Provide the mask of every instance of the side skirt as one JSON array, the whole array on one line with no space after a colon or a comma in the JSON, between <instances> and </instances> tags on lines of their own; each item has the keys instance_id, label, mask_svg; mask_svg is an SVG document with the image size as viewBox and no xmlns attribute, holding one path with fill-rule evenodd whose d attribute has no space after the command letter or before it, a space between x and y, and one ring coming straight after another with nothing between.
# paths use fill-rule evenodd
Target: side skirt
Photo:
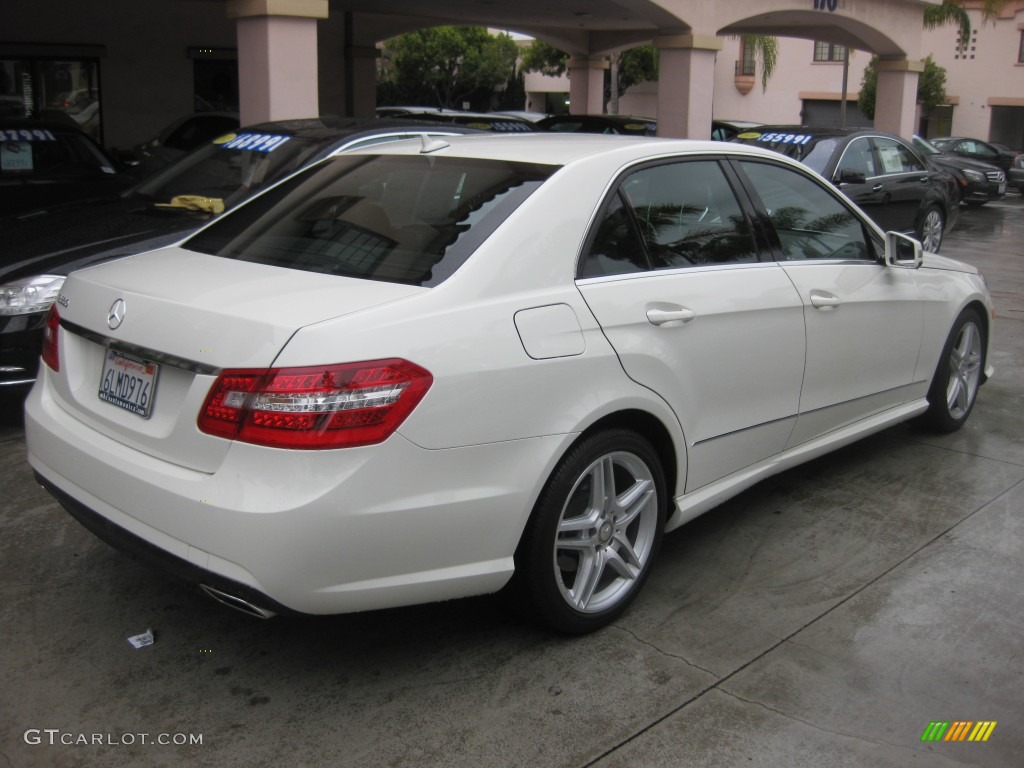
<instances>
[{"instance_id":1,"label":"side skirt","mask_svg":"<svg viewBox=\"0 0 1024 768\"><path fill-rule=\"evenodd\" d=\"M675 529L733 497L766 478L819 457L875 433L919 415L929 408L927 400L922 398L882 412L787 450L772 457L693 491L675 498L676 508L666 524L666 532Z\"/></svg>"}]
</instances>

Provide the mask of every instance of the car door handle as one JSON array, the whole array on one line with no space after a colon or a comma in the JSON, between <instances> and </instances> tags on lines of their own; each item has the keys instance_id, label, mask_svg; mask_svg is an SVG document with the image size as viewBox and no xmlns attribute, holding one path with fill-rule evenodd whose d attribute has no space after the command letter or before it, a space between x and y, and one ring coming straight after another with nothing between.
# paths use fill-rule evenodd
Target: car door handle
<instances>
[{"instance_id":1,"label":"car door handle","mask_svg":"<svg viewBox=\"0 0 1024 768\"><path fill-rule=\"evenodd\" d=\"M646 314L650 323L654 325L659 326L672 322L680 322L685 323L691 321L696 317L696 313L689 309L683 308L668 310L652 308L648 310Z\"/></svg>"},{"instance_id":2,"label":"car door handle","mask_svg":"<svg viewBox=\"0 0 1024 768\"><path fill-rule=\"evenodd\" d=\"M838 308L842 301L835 295L825 291L813 290L810 294L810 301L812 306L818 309L826 310L830 310Z\"/></svg>"},{"instance_id":3,"label":"car door handle","mask_svg":"<svg viewBox=\"0 0 1024 768\"><path fill-rule=\"evenodd\" d=\"M873 193L874 192L879 192L883 190L885 185L881 184L875 184L872 188Z\"/></svg>"}]
</instances>

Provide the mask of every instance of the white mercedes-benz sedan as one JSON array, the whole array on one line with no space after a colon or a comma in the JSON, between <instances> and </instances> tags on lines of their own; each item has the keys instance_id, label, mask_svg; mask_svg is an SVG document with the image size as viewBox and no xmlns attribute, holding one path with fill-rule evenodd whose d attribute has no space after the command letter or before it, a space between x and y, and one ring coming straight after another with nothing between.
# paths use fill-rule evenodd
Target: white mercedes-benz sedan
<instances>
[{"instance_id":1,"label":"white mercedes-benz sedan","mask_svg":"<svg viewBox=\"0 0 1024 768\"><path fill-rule=\"evenodd\" d=\"M86 527L118 548L189 580L223 602L257 615L344 613L514 589L548 626L571 634L595 630L621 615L650 574L662 535L772 474L914 416L946 432L963 425L987 376L993 311L985 283L974 267L929 253L907 236L882 232L830 183L779 153L723 143L599 136L504 135L406 141L357 151L304 169L176 245L78 271L69 276L49 317L42 372L25 407L29 460L41 483Z\"/></svg>"}]
</instances>

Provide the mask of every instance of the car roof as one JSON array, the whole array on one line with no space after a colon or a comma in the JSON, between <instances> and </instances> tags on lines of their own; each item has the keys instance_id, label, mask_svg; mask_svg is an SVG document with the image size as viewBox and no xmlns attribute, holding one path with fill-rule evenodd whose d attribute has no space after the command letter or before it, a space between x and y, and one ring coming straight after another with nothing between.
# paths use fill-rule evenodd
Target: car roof
<instances>
[{"instance_id":1,"label":"car roof","mask_svg":"<svg viewBox=\"0 0 1024 768\"><path fill-rule=\"evenodd\" d=\"M489 133L474 135L446 137L425 147L420 140L398 141L357 150L350 153L448 155L461 157L535 163L562 166L589 159L603 157L620 164L678 154L732 154L784 160L796 167L803 168L800 164L760 147L703 140L679 139L624 135L537 132L533 133Z\"/></svg>"},{"instance_id":2,"label":"car roof","mask_svg":"<svg viewBox=\"0 0 1024 768\"><path fill-rule=\"evenodd\" d=\"M434 131L449 131L460 133L477 132L470 127L458 125L439 125L436 121L416 120L414 116L409 117L367 118L350 118L331 116L317 117L259 123L238 128L234 133L256 133L284 135L313 140L327 140L362 133L386 133L391 130L412 129L420 129Z\"/></svg>"},{"instance_id":3,"label":"car roof","mask_svg":"<svg viewBox=\"0 0 1024 768\"><path fill-rule=\"evenodd\" d=\"M603 120L610 122L617 123L635 122L639 121L648 122L656 122L655 118L643 116L626 115L596 114L573 114L552 115L544 119L549 120L572 120L576 119Z\"/></svg>"},{"instance_id":4,"label":"car roof","mask_svg":"<svg viewBox=\"0 0 1024 768\"><path fill-rule=\"evenodd\" d=\"M37 129L88 136L88 134L76 125L66 122L54 120L44 120L29 118L0 118L0 128L7 130L30 130Z\"/></svg>"},{"instance_id":5,"label":"car roof","mask_svg":"<svg viewBox=\"0 0 1024 768\"><path fill-rule=\"evenodd\" d=\"M748 128L741 132L740 137L744 136L748 133L757 133L761 134L774 133L803 134L819 138L828 137L876 136L895 139L906 142L901 137L888 132L872 128L858 127L810 126L795 124L782 124L778 125L759 125Z\"/></svg>"}]
</instances>

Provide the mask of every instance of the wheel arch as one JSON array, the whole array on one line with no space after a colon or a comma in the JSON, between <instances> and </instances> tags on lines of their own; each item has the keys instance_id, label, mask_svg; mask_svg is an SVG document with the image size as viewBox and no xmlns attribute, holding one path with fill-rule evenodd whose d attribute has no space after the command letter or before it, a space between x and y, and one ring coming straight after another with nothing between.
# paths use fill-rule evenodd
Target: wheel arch
<instances>
[{"instance_id":1,"label":"wheel arch","mask_svg":"<svg viewBox=\"0 0 1024 768\"><path fill-rule=\"evenodd\" d=\"M985 371L988 362L991 339L991 326L992 318L988 307L979 299L975 298L970 301L956 314L958 318L965 310L972 309L976 311L980 319L982 327L984 356L981 378L983 384L988 378Z\"/></svg>"},{"instance_id":2,"label":"wheel arch","mask_svg":"<svg viewBox=\"0 0 1024 768\"><path fill-rule=\"evenodd\" d=\"M638 409L625 409L603 416L584 430L567 450L566 454L580 441L597 432L615 428L627 429L640 435L650 443L661 461L669 498L667 502L675 497L679 481L679 453L668 428L654 415L646 411Z\"/></svg>"}]
</instances>

